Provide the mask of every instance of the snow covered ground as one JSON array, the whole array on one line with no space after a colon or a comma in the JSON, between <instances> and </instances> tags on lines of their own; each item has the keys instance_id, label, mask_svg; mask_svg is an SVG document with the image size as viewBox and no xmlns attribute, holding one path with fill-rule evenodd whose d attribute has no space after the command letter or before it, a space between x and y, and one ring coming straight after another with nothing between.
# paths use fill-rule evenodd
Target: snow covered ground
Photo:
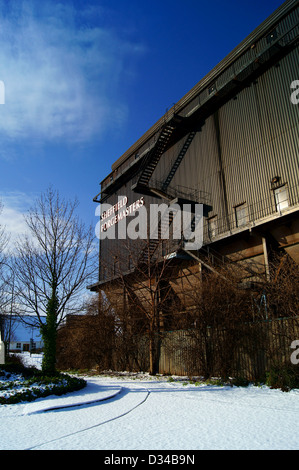
<instances>
[{"instance_id":1,"label":"snow covered ground","mask_svg":"<svg viewBox=\"0 0 299 470\"><path fill-rule=\"evenodd\" d=\"M0 406L0 450L24 449L41 450L103 450L107 452L126 450L186 451L217 449L270 449L299 450L299 439L297 430L299 415L299 389L286 393L264 387L249 386L245 388L204 385L198 386L191 384L186 380L170 380L166 377L152 377L145 375L140 377L124 375L120 377L96 376L87 378L88 386L83 390L64 396L39 399L34 402Z\"/></svg>"}]
</instances>

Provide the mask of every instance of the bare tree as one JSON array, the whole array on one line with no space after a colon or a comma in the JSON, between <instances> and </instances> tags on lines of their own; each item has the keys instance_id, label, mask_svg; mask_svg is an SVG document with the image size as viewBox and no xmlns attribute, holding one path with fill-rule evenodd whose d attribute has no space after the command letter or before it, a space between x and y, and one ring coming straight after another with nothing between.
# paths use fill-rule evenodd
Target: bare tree
<instances>
[{"instance_id":1,"label":"bare tree","mask_svg":"<svg viewBox=\"0 0 299 470\"><path fill-rule=\"evenodd\" d=\"M115 318L107 301L102 296L96 296L88 301L83 315L69 316L61 329L59 329L57 340L57 360L58 366L65 370L68 369L91 369L96 367L100 370L105 370L113 368L113 354L115 350L115 335L116 331L114 326Z\"/></svg>"},{"instance_id":2,"label":"bare tree","mask_svg":"<svg viewBox=\"0 0 299 470\"><path fill-rule=\"evenodd\" d=\"M189 267L182 271L176 282L181 301L182 309L178 319L178 326L185 330L179 335L169 335L167 348L170 355L179 350L182 363L191 374L208 377L218 375L224 377L233 376L246 377L252 380L261 380L272 364L290 360L289 348L291 343L298 335L298 288L299 274L298 265L286 254L275 255L269 265L271 278L265 277L262 267L256 263L247 266L234 262L208 269L206 262L197 272Z\"/></svg>"},{"instance_id":3,"label":"bare tree","mask_svg":"<svg viewBox=\"0 0 299 470\"><path fill-rule=\"evenodd\" d=\"M186 281L190 284L190 288L182 290L185 306L185 318L187 327L185 335L189 340L186 359L191 370L198 371L206 378L216 371L226 378L230 372L235 349L242 339L243 326L250 318L251 308L251 299L247 292L240 288L240 279L228 268L218 268L216 272L205 270L205 272L193 273L191 279L186 276L181 278L181 282Z\"/></svg>"},{"instance_id":4,"label":"bare tree","mask_svg":"<svg viewBox=\"0 0 299 470\"><path fill-rule=\"evenodd\" d=\"M12 270L8 262L6 249L8 244L9 238L4 226L0 222L0 327L3 332L5 325L5 318L6 320L5 312L10 301L10 297L9 281L12 275ZM3 205L0 200L0 216L3 210Z\"/></svg>"},{"instance_id":5,"label":"bare tree","mask_svg":"<svg viewBox=\"0 0 299 470\"><path fill-rule=\"evenodd\" d=\"M163 247L162 240L155 240L153 249L153 240L136 240L134 245L124 242L118 252L114 251L113 256L108 256L107 259L113 259L113 266L110 265L110 272L108 272L109 265L105 268L111 281L103 289L109 300L116 316L115 324L119 332L118 343L123 339L122 346L123 356L128 356L127 363L133 358L136 365L138 364L138 342L141 336L146 337L148 342L148 355L149 372L154 375L158 369L160 334L164 327L164 322L169 320L168 310L174 310L175 295L168 281L172 269L171 260L162 254L166 243L165 239Z\"/></svg>"},{"instance_id":6,"label":"bare tree","mask_svg":"<svg viewBox=\"0 0 299 470\"><path fill-rule=\"evenodd\" d=\"M57 329L67 315L76 313L80 309L82 301L82 289L86 287L87 281L95 271L95 254L92 229L86 229L75 213L78 203L77 201L68 201L61 198L58 192L49 188L36 202L35 206L31 209L25 219L30 234L16 244L14 263L15 279L15 291L23 314L29 315L33 319L27 322L32 326L39 326L44 344L43 371L51 374L55 373Z\"/></svg>"}]
</instances>

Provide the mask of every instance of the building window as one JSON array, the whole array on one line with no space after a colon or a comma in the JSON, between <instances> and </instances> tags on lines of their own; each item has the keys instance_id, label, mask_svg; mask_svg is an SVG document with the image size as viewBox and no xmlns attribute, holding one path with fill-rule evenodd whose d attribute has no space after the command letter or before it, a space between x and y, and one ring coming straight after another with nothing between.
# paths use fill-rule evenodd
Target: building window
<instances>
[{"instance_id":1,"label":"building window","mask_svg":"<svg viewBox=\"0 0 299 470\"><path fill-rule=\"evenodd\" d=\"M21 349L21 343L17 343L16 346L17 349Z\"/></svg>"},{"instance_id":2,"label":"building window","mask_svg":"<svg viewBox=\"0 0 299 470\"><path fill-rule=\"evenodd\" d=\"M218 225L217 216L215 216L208 219L208 233L210 238L214 238L217 234Z\"/></svg>"},{"instance_id":3,"label":"building window","mask_svg":"<svg viewBox=\"0 0 299 470\"><path fill-rule=\"evenodd\" d=\"M235 206L235 211L236 225L237 227L241 227L247 224L248 219L247 214L247 208L245 203L244 203L237 206Z\"/></svg>"},{"instance_id":4,"label":"building window","mask_svg":"<svg viewBox=\"0 0 299 470\"><path fill-rule=\"evenodd\" d=\"M289 206L288 201L288 196L287 187L285 186L281 186L281 187L274 189L274 193L276 208L276 210L280 212L282 210L288 207Z\"/></svg>"}]
</instances>

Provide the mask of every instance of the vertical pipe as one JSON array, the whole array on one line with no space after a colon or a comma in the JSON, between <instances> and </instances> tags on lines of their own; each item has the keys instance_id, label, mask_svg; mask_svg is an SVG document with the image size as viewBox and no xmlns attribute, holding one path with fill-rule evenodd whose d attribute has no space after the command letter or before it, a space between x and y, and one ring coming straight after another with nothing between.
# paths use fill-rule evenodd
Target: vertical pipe
<instances>
[{"instance_id":1,"label":"vertical pipe","mask_svg":"<svg viewBox=\"0 0 299 470\"><path fill-rule=\"evenodd\" d=\"M264 256L264 260L266 276L267 281L271 280L270 279L269 263L268 256L267 245L266 238L264 237L262 237L263 250Z\"/></svg>"},{"instance_id":2,"label":"vertical pipe","mask_svg":"<svg viewBox=\"0 0 299 470\"><path fill-rule=\"evenodd\" d=\"M226 221L226 230L230 230L228 211L228 207L227 194L225 177L223 168L222 159L221 139L220 135L219 115L218 110L213 114L216 137L217 145L217 151L219 167L219 180L221 191L221 196L222 208L224 216L224 220Z\"/></svg>"}]
</instances>

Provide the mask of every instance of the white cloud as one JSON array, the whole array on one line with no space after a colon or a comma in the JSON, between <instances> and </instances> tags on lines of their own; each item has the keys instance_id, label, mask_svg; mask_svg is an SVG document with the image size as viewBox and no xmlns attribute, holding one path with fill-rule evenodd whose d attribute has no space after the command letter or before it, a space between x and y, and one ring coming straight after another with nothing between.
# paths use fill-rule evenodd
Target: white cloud
<instances>
[{"instance_id":1,"label":"white cloud","mask_svg":"<svg viewBox=\"0 0 299 470\"><path fill-rule=\"evenodd\" d=\"M96 12L88 7L78 12L71 3L60 4L43 0L43 2L27 1L12 2L14 7L0 0L0 78L5 86L5 104L0 106L0 124L1 134L11 139L26 138L59 140L75 142L82 142L99 135L110 125L119 125L118 120L125 118L127 111L124 101L119 101L119 90L126 57L139 54L142 48L135 44L120 41L115 32L99 27L95 21L87 21L89 17Z\"/></svg>"},{"instance_id":2,"label":"white cloud","mask_svg":"<svg viewBox=\"0 0 299 470\"><path fill-rule=\"evenodd\" d=\"M24 215L28 212L34 201L33 197L27 195L21 192L12 192L4 194L0 194L0 199L2 207L2 210L0 214L0 227L5 228L5 232L9 237L9 242L6 250L13 250L14 244L19 238L25 235L30 235L26 224L24 219Z\"/></svg>"}]
</instances>

